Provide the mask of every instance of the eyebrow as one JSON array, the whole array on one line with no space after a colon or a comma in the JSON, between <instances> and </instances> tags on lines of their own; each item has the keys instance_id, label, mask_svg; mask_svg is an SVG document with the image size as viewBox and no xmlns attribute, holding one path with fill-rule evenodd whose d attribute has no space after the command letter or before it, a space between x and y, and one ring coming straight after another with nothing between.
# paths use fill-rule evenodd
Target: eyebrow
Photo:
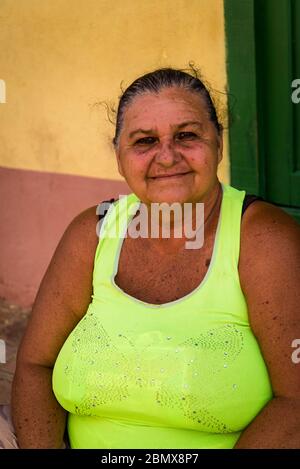
<instances>
[{"instance_id":1,"label":"eyebrow","mask_svg":"<svg viewBox=\"0 0 300 469\"><path fill-rule=\"evenodd\" d=\"M199 121L187 121L182 123L177 126L178 129L181 129L189 125L193 125L198 127L202 129L203 128L203 124Z\"/></svg>"},{"instance_id":2,"label":"eyebrow","mask_svg":"<svg viewBox=\"0 0 300 469\"><path fill-rule=\"evenodd\" d=\"M178 130L180 130L189 125L193 125L198 127L202 129L203 128L203 124L201 122L197 121L187 121L175 126L174 127ZM139 128L129 133L129 138L132 138L135 134L140 133L142 133L148 135L153 133L155 131L152 129L145 129Z\"/></svg>"},{"instance_id":3,"label":"eyebrow","mask_svg":"<svg viewBox=\"0 0 300 469\"><path fill-rule=\"evenodd\" d=\"M140 128L138 129L137 129L129 133L129 138L132 138L135 134L140 133L146 134L147 135L153 133L153 129L148 129L148 130Z\"/></svg>"}]
</instances>

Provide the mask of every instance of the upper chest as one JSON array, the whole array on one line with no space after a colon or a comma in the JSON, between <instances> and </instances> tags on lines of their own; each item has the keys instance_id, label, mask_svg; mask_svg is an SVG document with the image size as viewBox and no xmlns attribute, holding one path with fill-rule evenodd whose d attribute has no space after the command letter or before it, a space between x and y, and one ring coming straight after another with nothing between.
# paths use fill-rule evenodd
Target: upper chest
<instances>
[{"instance_id":1,"label":"upper chest","mask_svg":"<svg viewBox=\"0 0 300 469\"><path fill-rule=\"evenodd\" d=\"M115 278L116 284L124 291L128 294L142 301L154 304L160 304L174 301L188 294L200 285L206 274L210 264L214 246L214 233L208 235L205 243L203 247L199 249L183 249L175 254L165 254L163 255L153 248L149 240L125 238L122 247L120 254L117 274Z\"/></svg>"},{"instance_id":2,"label":"upper chest","mask_svg":"<svg viewBox=\"0 0 300 469\"><path fill-rule=\"evenodd\" d=\"M186 296L200 286L208 273L208 268L215 268L211 264L217 241L216 236L218 219L212 223L210 230L205 233L203 246L199 249L185 249L174 255L163 255L151 248L152 244L141 239L124 238L120 254L115 282L123 291L131 296L147 303L160 304L171 302ZM253 252L248 248L247 235L244 228L241 232L241 255L237 267L241 285L246 285L250 282L253 269L249 269L249 263L253 263ZM222 289L222 284L216 286Z\"/></svg>"}]
</instances>

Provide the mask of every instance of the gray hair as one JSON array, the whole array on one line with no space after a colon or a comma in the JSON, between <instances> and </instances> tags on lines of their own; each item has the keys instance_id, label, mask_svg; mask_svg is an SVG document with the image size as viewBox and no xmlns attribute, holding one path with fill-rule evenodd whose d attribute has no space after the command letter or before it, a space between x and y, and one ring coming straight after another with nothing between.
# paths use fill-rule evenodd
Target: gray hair
<instances>
[{"instance_id":1,"label":"gray hair","mask_svg":"<svg viewBox=\"0 0 300 469\"><path fill-rule=\"evenodd\" d=\"M222 130L222 126L218 119L217 112L209 92L204 84L197 75L197 71L192 67L195 76L178 69L168 68L161 68L137 78L123 93L120 98L116 115L116 122L115 135L113 140L114 147L118 145L120 133L123 125L124 115L126 109L134 99L137 96L147 93L159 93L163 88L179 87L197 93L202 97L203 97L207 108L210 120L214 125L219 135Z\"/></svg>"}]
</instances>

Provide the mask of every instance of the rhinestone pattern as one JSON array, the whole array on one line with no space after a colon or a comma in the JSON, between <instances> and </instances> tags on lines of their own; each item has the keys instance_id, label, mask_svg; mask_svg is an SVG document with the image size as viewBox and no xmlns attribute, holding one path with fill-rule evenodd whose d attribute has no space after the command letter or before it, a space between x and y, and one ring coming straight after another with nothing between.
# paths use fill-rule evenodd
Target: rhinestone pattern
<instances>
[{"instance_id":1,"label":"rhinestone pattern","mask_svg":"<svg viewBox=\"0 0 300 469\"><path fill-rule=\"evenodd\" d=\"M64 369L65 379L69 381L71 389L75 389L80 397L74 404L74 413L87 416L100 415L116 404L118 409L127 407L127 402L140 396L152 401L153 412L161 413L165 410L176 409L175 414L189 423L190 428L199 428L218 433L231 432L231 428L217 416L213 415L214 400L222 398L223 390L219 382L220 375L226 373L226 368L231 366L243 349L243 333L230 324L209 330L184 341L178 341L175 336L164 336L158 331L150 331L138 336L134 332L130 335L128 331L110 335L94 312L89 312L76 327L70 337L74 361L66 364ZM232 382L228 385L233 393L237 387L236 383Z\"/></svg>"}]
</instances>

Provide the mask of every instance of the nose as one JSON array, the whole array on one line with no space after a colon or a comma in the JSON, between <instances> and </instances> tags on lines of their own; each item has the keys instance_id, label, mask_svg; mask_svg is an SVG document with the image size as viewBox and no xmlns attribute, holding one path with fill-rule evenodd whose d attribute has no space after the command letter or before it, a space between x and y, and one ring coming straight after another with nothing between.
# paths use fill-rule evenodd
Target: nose
<instances>
[{"instance_id":1,"label":"nose","mask_svg":"<svg viewBox=\"0 0 300 469\"><path fill-rule=\"evenodd\" d=\"M164 142L166 143L161 143L155 156L155 161L161 165L165 167L171 167L181 159L181 157L174 147L174 144L171 142Z\"/></svg>"}]
</instances>

